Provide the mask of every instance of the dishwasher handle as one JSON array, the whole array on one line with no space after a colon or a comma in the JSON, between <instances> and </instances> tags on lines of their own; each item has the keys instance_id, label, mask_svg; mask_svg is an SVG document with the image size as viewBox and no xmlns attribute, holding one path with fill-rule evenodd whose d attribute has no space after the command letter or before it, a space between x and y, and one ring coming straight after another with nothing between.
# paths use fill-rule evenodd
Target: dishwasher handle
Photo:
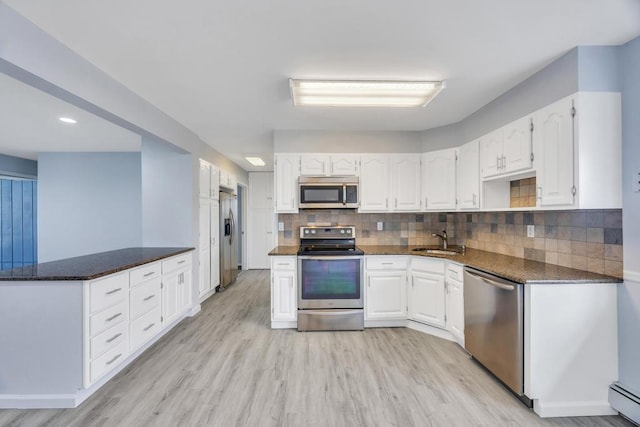
<instances>
[{"instance_id":1,"label":"dishwasher handle","mask_svg":"<svg viewBox=\"0 0 640 427\"><path fill-rule=\"evenodd\" d=\"M516 289L515 286L501 281L489 279L489 278L485 276L472 271L470 269L466 269L467 274L488 284L499 288L505 290L509 291L513 291Z\"/></svg>"}]
</instances>

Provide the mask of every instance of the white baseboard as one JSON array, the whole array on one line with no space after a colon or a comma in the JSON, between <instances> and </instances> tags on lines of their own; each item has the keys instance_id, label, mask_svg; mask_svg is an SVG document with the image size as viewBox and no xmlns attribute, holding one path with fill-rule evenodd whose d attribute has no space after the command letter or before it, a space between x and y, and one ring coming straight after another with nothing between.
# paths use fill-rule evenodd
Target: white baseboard
<instances>
[{"instance_id":1,"label":"white baseboard","mask_svg":"<svg viewBox=\"0 0 640 427\"><path fill-rule=\"evenodd\" d=\"M213 288L204 294L199 297L199 303L201 304L210 297L216 293L215 288Z\"/></svg>"},{"instance_id":2,"label":"white baseboard","mask_svg":"<svg viewBox=\"0 0 640 427\"><path fill-rule=\"evenodd\" d=\"M432 326L409 320L407 326L408 328L422 332L431 335L453 342L458 342L455 338L451 333L444 329L437 328Z\"/></svg>"},{"instance_id":3,"label":"white baseboard","mask_svg":"<svg viewBox=\"0 0 640 427\"><path fill-rule=\"evenodd\" d=\"M201 310L201 306L202 305L198 304L194 306L193 306L186 316L191 317L193 317L198 314Z\"/></svg>"},{"instance_id":4,"label":"white baseboard","mask_svg":"<svg viewBox=\"0 0 640 427\"><path fill-rule=\"evenodd\" d=\"M297 329L297 321L272 321L271 324L271 329Z\"/></svg>"},{"instance_id":5,"label":"white baseboard","mask_svg":"<svg viewBox=\"0 0 640 427\"><path fill-rule=\"evenodd\" d=\"M374 328L395 327L407 327L407 319L399 319L397 320L364 320L364 328Z\"/></svg>"},{"instance_id":6,"label":"white baseboard","mask_svg":"<svg viewBox=\"0 0 640 427\"><path fill-rule=\"evenodd\" d=\"M542 403L537 399L535 399L533 409L541 418L560 417L598 416L616 415L619 413L611 407L608 401L569 402Z\"/></svg>"}]
</instances>

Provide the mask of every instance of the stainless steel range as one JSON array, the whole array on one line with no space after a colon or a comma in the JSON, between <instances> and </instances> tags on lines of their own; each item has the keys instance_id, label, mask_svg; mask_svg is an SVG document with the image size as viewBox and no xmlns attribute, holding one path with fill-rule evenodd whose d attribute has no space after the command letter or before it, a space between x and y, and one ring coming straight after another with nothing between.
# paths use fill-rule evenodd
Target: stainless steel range
<instances>
[{"instance_id":1,"label":"stainless steel range","mask_svg":"<svg viewBox=\"0 0 640 427\"><path fill-rule=\"evenodd\" d=\"M329 227L303 226L300 230L300 247L298 253L298 331L324 330L360 330L364 329L363 278L363 252L355 246L355 228L351 226L333 226Z\"/></svg>"}]
</instances>

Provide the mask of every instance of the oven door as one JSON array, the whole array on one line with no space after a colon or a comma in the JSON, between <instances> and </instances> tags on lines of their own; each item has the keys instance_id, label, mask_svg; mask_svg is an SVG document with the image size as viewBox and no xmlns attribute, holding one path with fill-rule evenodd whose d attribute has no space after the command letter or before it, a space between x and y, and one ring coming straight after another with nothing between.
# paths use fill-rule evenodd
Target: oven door
<instances>
[{"instance_id":1,"label":"oven door","mask_svg":"<svg viewBox=\"0 0 640 427\"><path fill-rule=\"evenodd\" d=\"M363 256L298 256L298 309L352 308L363 308L363 294L362 290L363 268Z\"/></svg>"}]
</instances>

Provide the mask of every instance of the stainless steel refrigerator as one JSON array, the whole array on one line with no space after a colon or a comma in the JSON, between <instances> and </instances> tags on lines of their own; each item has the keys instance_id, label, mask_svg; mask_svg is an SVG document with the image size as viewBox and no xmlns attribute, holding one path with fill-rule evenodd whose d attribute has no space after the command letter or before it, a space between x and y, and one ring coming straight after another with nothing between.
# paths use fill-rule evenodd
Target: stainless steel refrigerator
<instances>
[{"instance_id":1,"label":"stainless steel refrigerator","mask_svg":"<svg viewBox=\"0 0 640 427\"><path fill-rule=\"evenodd\" d=\"M226 192L220 192L219 196L220 218L220 291L224 290L226 286L232 284L236 279L238 272L238 264L237 260L238 248L238 243L237 224L236 220L237 216L237 196Z\"/></svg>"}]
</instances>

